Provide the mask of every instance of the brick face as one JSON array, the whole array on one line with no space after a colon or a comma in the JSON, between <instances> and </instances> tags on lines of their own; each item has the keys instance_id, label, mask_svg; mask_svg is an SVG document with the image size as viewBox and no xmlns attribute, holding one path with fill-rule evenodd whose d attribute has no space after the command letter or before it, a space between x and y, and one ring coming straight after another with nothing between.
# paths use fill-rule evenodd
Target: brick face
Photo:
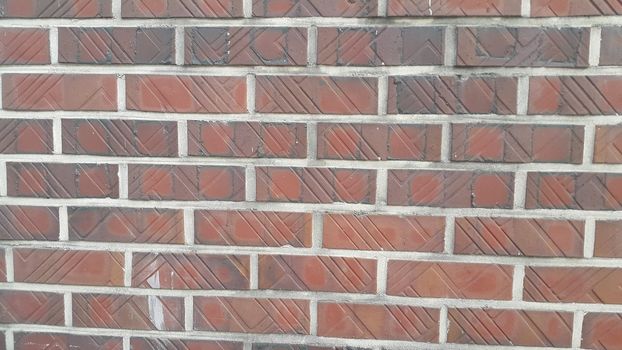
<instances>
[{"instance_id":1,"label":"brick face","mask_svg":"<svg viewBox=\"0 0 622 350\"><path fill-rule=\"evenodd\" d=\"M50 64L49 32L47 30L30 28L4 28L0 30L0 64Z\"/></svg>"},{"instance_id":2,"label":"brick face","mask_svg":"<svg viewBox=\"0 0 622 350\"><path fill-rule=\"evenodd\" d=\"M388 16L394 16L398 17L407 16L421 17L426 16L449 16L453 17L468 16L519 16L521 12L520 2L515 0L450 0L446 1L440 0L388 0Z\"/></svg>"},{"instance_id":3,"label":"brick face","mask_svg":"<svg viewBox=\"0 0 622 350\"><path fill-rule=\"evenodd\" d=\"M29 120L7 119L0 121L0 153L9 154L49 154L53 152L52 120Z\"/></svg>"},{"instance_id":4,"label":"brick face","mask_svg":"<svg viewBox=\"0 0 622 350\"><path fill-rule=\"evenodd\" d=\"M108 18L112 16L111 2L106 0L5 0L2 2L3 10L0 16L8 18Z\"/></svg>"},{"instance_id":5,"label":"brick face","mask_svg":"<svg viewBox=\"0 0 622 350\"><path fill-rule=\"evenodd\" d=\"M204 0L173 0L146 2L139 0L121 0L122 8L122 16L129 18L172 18L176 17L183 18L213 18L220 17L225 18L242 17L242 0L214 0L210 1Z\"/></svg>"},{"instance_id":6,"label":"brick face","mask_svg":"<svg viewBox=\"0 0 622 350\"><path fill-rule=\"evenodd\" d=\"M327 17L374 17L377 13L377 0L252 0L252 11L254 16L261 17L312 17L316 16Z\"/></svg>"}]
</instances>

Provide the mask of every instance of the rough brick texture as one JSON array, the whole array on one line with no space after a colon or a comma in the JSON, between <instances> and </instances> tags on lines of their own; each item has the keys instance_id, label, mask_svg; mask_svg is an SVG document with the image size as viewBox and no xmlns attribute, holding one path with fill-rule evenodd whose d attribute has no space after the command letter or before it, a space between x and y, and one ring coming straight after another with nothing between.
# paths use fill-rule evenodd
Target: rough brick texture
<instances>
[{"instance_id":1,"label":"rough brick texture","mask_svg":"<svg viewBox=\"0 0 622 350\"><path fill-rule=\"evenodd\" d=\"M501 349L622 350L622 0L0 0L0 350L310 350Z\"/></svg>"}]
</instances>

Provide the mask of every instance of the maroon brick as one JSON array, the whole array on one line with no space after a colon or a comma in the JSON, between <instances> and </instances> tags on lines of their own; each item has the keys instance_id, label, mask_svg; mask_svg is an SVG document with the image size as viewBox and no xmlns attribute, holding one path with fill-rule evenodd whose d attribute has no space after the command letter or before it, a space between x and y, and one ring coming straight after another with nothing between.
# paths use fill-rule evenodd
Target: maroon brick
<instances>
[{"instance_id":1,"label":"maroon brick","mask_svg":"<svg viewBox=\"0 0 622 350\"><path fill-rule=\"evenodd\" d=\"M585 115L613 115L622 113L622 77L614 76L566 76L560 77L546 76L530 77L529 92L529 105L528 110L529 114L536 114Z\"/></svg>"},{"instance_id":2,"label":"maroon brick","mask_svg":"<svg viewBox=\"0 0 622 350\"><path fill-rule=\"evenodd\" d=\"M582 330L582 340L581 347L598 350L613 350L619 347L622 342L622 314L618 313L588 313L584 318Z\"/></svg>"},{"instance_id":3,"label":"maroon brick","mask_svg":"<svg viewBox=\"0 0 622 350\"><path fill-rule=\"evenodd\" d=\"M317 63L321 65L356 66L413 65L441 65L443 61L444 44L443 43L444 33L442 27L372 27L366 28L320 27L318 31L318 52Z\"/></svg>"},{"instance_id":4,"label":"maroon brick","mask_svg":"<svg viewBox=\"0 0 622 350\"><path fill-rule=\"evenodd\" d=\"M49 34L49 29L29 28L2 28L0 31L0 64L50 64L50 59Z\"/></svg>"},{"instance_id":5,"label":"maroon brick","mask_svg":"<svg viewBox=\"0 0 622 350\"><path fill-rule=\"evenodd\" d=\"M414 16L418 17L427 16L451 17L458 16L520 16L521 12L521 5L520 1L514 0L388 0L388 16Z\"/></svg>"},{"instance_id":6,"label":"maroon brick","mask_svg":"<svg viewBox=\"0 0 622 350\"><path fill-rule=\"evenodd\" d=\"M601 30L601 40L600 61L600 65L613 66L622 65L622 50L619 45L622 40L622 27L603 27ZM622 14L622 6L620 10Z\"/></svg>"},{"instance_id":7,"label":"maroon brick","mask_svg":"<svg viewBox=\"0 0 622 350\"><path fill-rule=\"evenodd\" d=\"M389 205L424 206L451 208L511 208L513 204L513 174L507 173L493 173L462 171L397 170L390 170L388 177L388 197L387 201Z\"/></svg>"},{"instance_id":8,"label":"maroon brick","mask_svg":"<svg viewBox=\"0 0 622 350\"><path fill-rule=\"evenodd\" d=\"M337 114L377 114L377 81L373 78L345 77L290 76L257 76L256 81L256 111L262 113Z\"/></svg>"},{"instance_id":9,"label":"maroon brick","mask_svg":"<svg viewBox=\"0 0 622 350\"><path fill-rule=\"evenodd\" d=\"M250 269L250 258L246 256L220 255L192 254L144 253L135 253L133 257L132 278L132 286L142 288L171 289L229 290L238 290L249 289Z\"/></svg>"},{"instance_id":10,"label":"maroon brick","mask_svg":"<svg viewBox=\"0 0 622 350\"><path fill-rule=\"evenodd\" d=\"M28 163L7 163L8 194L11 196L26 197L55 198L82 198L86 197L97 198L118 198L118 167L114 165L74 164Z\"/></svg>"},{"instance_id":11,"label":"maroon brick","mask_svg":"<svg viewBox=\"0 0 622 350\"><path fill-rule=\"evenodd\" d=\"M59 225L58 208L53 208L30 206L0 206L0 241L5 240L35 240L48 241L58 240L59 236Z\"/></svg>"},{"instance_id":12,"label":"maroon brick","mask_svg":"<svg viewBox=\"0 0 622 350\"><path fill-rule=\"evenodd\" d=\"M326 303L322 302L318 306L318 336L360 339L382 339L427 342L438 342L438 332L439 310L427 308L409 306L389 305L349 304Z\"/></svg>"},{"instance_id":13,"label":"maroon brick","mask_svg":"<svg viewBox=\"0 0 622 350\"><path fill-rule=\"evenodd\" d=\"M369 204L375 202L375 195L376 173L368 170L321 168L294 168L260 167L256 169L256 181L257 201L320 203L342 202L351 203L364 203Z\"/></svg>"},{"instance_id":14,"label":"maroon brick","mask_svg":"<svg viewBox=\"0 0 622 350\"><path fill-rule=\"evenodd\" d=\"M174 28L87 28L81 27L79 28L59 28L59 62L64 63L99 64L172 64L174 59Z\"/></svg>"},{"instance_id":15,"label":"maroon brick","mask_svg":"<svg viewBox=\"0 0 622 350\"><path fill-rule=\"evenodd\" d=\"M111 1L107 0L2 0L2 10L0 17L11 18L87 18L112 17L111 5Z\"/></svg>"},{"instance_id":16,"label":"maroon brick","mask_svg":"<svg viewBox=\"0 0 622 350\"><path fill-rule=\"evenodd\" d=\"M459 27L457 31L457 66L502 66L511 67L515 66L536 67L588 67L590 28L502 27Z\"/></svg>"},{"instance_id":17,"label":"maroon brick","mask_svg":"<svg viewBox=\"0 0 622 350\"><path fill-rule=\"evenodd\" d=\"M192 27L185 30L185 63L196 65L247 65L304 66L307 62L307 32L305 28L283 27L266 28L258 27Z\"/></svg>"},{"instance_id":18,"label":"maroon brick","mask_svg":"<svg viewBox=\"0 0 622 350\"><path fill-rule=\"evenodd\" d=\"M311 247L311 214L303 213L270 212L260 211L228 211L202 210L195 212L194 222L196 243L215 245L279 247L287 245L295 247Z\"/></svg>"},{"instance_id":19,"label":"maroon brick","mask_svg":"<svg viewBox=\"0 0 622 350\"><path fill-rule=\"evenodd\" d=\"M225 341L203 340L190 340L166 338L140 338L132 337L130 341L130 350L151 350L174 349L197 350L243 350L243 343Z\"/></svg>"},{"instance_id":20,"label":"maroon brick","mask_svg":"<svg viewBox=\"0 0 622 350\"><path fill-rule=\"evenodd\" d=\"M100 120L68 119L62 121L63 153L68 154L80 154L122 156L153 156L168 157L177 156L178 152L177 131L177 126L176 122L125 120Z\"/></svg>"},{"instance_id":21,"label":"maroon brick","mask_svg":"<svg viewBox=\"0 0 622 350\"><path fill-rule=\"evenodd\" d=\"M595 227L595 237L594 256L599 257L615 258L622 257L622 221L597 221Z\"/></svg>"},{"instance_id":22,"label":"maroon brick","mask_svg":"<svg viewBox=\"0 0 622 350\"><path fill-rule=\"evenodd\" d=\"M68 212L68 230L70 241L116 242L125 243L151 243L184 244L183 212L180 210L153 209L113 208L88 207L69 207Z\"/></svg>"},{"instance_id":23,"label":"maroon brick","mask_svg":"<svg viewBox=\"0 0 622 350\"><path fill-rule=\"evenodd\" d=\"M73 74L2 74L3 108L9 110L24 110L53 111L57 110L78 111L117 111L117 101L116 78L114 75Z\"/></svg>"},{"instance_id":24,"label":"maroon brick","mask_svg":"<svg viewBox=\"0 0 622 350\"><path fill-rule=\"evenodd\" d=\"M322 241L325 248L338 249L397 251L443 252L445 220L441 217L370 215L342 214L325 214L323 218L323 237Z\"/></svg>"},{"instance_id":25,"label":"maroon brick","mask_svg":"<svg viewBox=\"0 0 622 350\"><path fill-rule=\"evenodd\" d=\"M292 334L309 334L309 302L305 300L265 299L256 299L221 297L194 297L194 329L198 330L222 332L249 333Z\"/></svg>"},{"instance_id":26,"label":"maroon brick","mask_svg":"<svg viewBox=\"0 0 622 350\"><path fill-rule=\"evenodd\" d=\"M183 298L158 296L106 294L81 294L73 293L72 298L73 327L104 328L143 330L179 331L184 330L184 313Z\"/></svg>"},{"instance_id":27,"label":"maroon brick","mask_svg":"<svg viewBox=\"0 0 622 350\"><path fill-rule=\"evenodd\" d=\"M526 208L533 209L539 208L554 209L611 210L620 210L622 206L622 176L618 174L590 173L529 173L527 181Z\"/></svg>"},{"instance_id":28,"label":"maroon brick","mask_svg":"<svg viewBox=\"0 0 622 350\"><path fill-rule=\"evenodd\" d=\"M461 217L456 219L455 224L454 253L459 254L525 256L558 257L583 257L584 233L584 223L580 221L540 219L512 218Z\"/></svg>"},{"instance_id":29,"label":"maroon brick","mask_svg":"<svg viewBox=\"0 0 622 350\"><path fill-rule=\"evenodd\" d=\"M258 17L371 17L377 15L377 0L253 0L253 16Z\"/></svg>"},{"instance_id":30,"label":"maroon brick","mask_svg":"<svg viewBox=\"0 0 622 350\"><path fill-rule=\"evenodd\" d=\"M214 122L188 121L188 155L207 156L230 157L265 158L279 157L284 158L306 158L307 137L305 124L268 123L250 122Z\"/></svg>"},{"instance_id":31,"label":"maroon brick","mask_svg":"<svg viewBox=\"0 0 622 350\"><path fill-rule=\"evenodd\" d=\"M565 163L580 164L583 159L583 148L584 128L580 126L564 125L546 125L500 124L452 124L452 161L459 161L525 163L532 162Z\"/></svg>"},{"instance_id":32,"label":"maroon brick","mask_svg":"<svg viewBox=\"0 0 622 350\"><path fill-rule=\"evenodd\" d=\"M52 120L38 120L4 119L0 121L0 153L7 154L51 154L53 150Z\"/></svg>"},{"instance_id":33,"label":"maroon brick","mask_svg":"<svg viewBox=\"0 0 622 350\"><path fill-rule=\"evenodd\" d=\"M375 124L330 124L320 123L317 128L318 140L318 158L356 160L403 160L440 161L441 135L441 125L411 125L407 124L397 125Z\"/></svg>"},{"instance_id":34,"label":"maroon brick","mask_svg":"<svg viewBox=\"0 0 622 350\"><path fill-rule=\"evenodd\" d=\"M477 76L469 78L449 76L406 76L402 77L389 77L388 112L392 114L515 114L517 109L517 79L509 77L481 77Z\"/></svg>"},{"instance_id":35,"label":"maroon brick","mask_svg":"<svg viewBox=\"0 0 622 350\"><path fill-rule=\"evenodd\" d=\"M617 15L622 14L622 4L616 0L600 0L596 2L592 1L576 0L531 0L531 17L552 17L575 16L589 16L612 15Z\"/></svg>"},{"instance_id":36,"label":"maroon brick","mask_svg":"<svg viewBox=\"0 0 622 350\"><path fill-rule=\"evenodd\" d=\"M220 18L243 17L242 0L159 0L155 1L129 0L122 0L122 17L127 18L167 18L171 17L190 18Z\"/></svg>"},{"instance_id":37,"label":"maroon brick","mask_svg":"<svg viewBox=\"0 0 622 350\"><path fill-rule=\"evenodd\" d=\"M597 126L596 130L594 150L594 157L593 161L596 163L616 163L614 164L622 163L622 126L610 125L605 126Z\"/></svg>"},{"instance_id":38,"label":"maroon brick","mask_svg":"<svg viewBox=\"0 0 622 350\"><path fill-rule=\"evenodd\" d=\"M62 294L22 291L0 290L0 324L35 324L60 326L64 325L64 303Z\"/></svg>"},{"instance_id":39,"label":"maroon brick","mask_svg":"<svg viewBox=\"0 0 622 350\"><path fill-rule=\"evenodd\" d=\"M246 112L246 79L242 77L187 76L143 75L127 75L126 83L127 109L132 110L159 112L194 113L241 113Z\"/></svg>"},{"instance_id":40,"label":"maroon brick","mask_svg":"<svg viewBox=\"0 0 622 350\"><path fill-rule=\"evenodd\" d=\"M130 199L157 200L214 200L243 201L245 197L245 172L243 168L237 167L226 167L179 165L138 165L130 164L129 169L129 183L128 190Z\"/></svg>"},{"instance_id":41,"label":"maroon brick","mask_svg":"<svg viewBox=\"0 0 622 350\"><path fill-rule=\"evenodd\" d=\"M15 344L14 349L19 350L49 349L62 350L100 349L103 350L123 350L122 338L118 337L95 336L70 334L48 333L14 333Z\"/></svg>"}]
</instances>

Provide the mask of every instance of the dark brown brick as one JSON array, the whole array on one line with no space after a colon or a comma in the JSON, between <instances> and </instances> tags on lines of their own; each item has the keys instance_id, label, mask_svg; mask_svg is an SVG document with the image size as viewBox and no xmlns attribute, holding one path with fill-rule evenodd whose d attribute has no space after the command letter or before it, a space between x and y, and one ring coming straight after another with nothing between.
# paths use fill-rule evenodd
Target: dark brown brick
<instances>
[{"instance_id":1,"label":"dark brown brick","mask_svg":"<svg viewBox=\"0 0 622 350\"><path fill-rule=\"evenodd\" d=\"M622 40L622 27L603 27L601 33L600 65L607 66L615 66L622 65L622 50L619 44ZM620 10L622 14L622 6Z\"/></svg>"},{"instance_id":2,"label":"dark brown brick","mask_svg":"<svg viewBox=\"0 0 622 350\"><path fill-rule=\"evenodd\" d=\"M7 154L51 154L53 150L52 120L33 120L11 119L4 119L0 121L0 153Z\"/></svg>"}]
</instances>

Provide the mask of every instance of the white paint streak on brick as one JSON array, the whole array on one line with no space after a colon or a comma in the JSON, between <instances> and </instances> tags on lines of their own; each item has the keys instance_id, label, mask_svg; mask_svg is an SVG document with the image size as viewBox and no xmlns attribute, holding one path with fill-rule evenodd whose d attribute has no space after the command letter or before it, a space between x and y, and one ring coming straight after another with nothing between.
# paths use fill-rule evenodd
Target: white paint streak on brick
<instances>
[{"instance_id":1,"label":"white paint streak on brick","mask_svg":"<svg viewBox=\"0 0 622 350\"><path fill-rule=\"evenodd\" d=\"M182 67L185 63L185 27L181 26L177 26L175 29L175 64Z\"/></svg>"},{"instance_id":2,"label":"white paint streak on brick","mask_svg":"<svg viewBox=\"0 0 622 350\"><path fill-rule=\"evenodd\" d=\"M455 232L455 218L451 214L445 217L444 241L444 253L449 254L453 254L454 250Z\"/></svg>"},{"instance_id":3,"label":"white paint streak on brick","mask_svg":"<svg viewBox=\"0 0 622 350\"><path fill-rule=\"evenodd\" d=\"M69 222L68 214L68 210L67 206L62 206L58 208L59 218L59 241L69 241L69 227L68 220Z\"/></svg>"},{"instance_id":4,"label":"white paint streak on brick","mask_svg":"<svg viewBox=\"0 0 622 350\"><path fill-rule=\"evenodd\" d=\"M521 5L521 16L523 17L527 17L527 18L531 16L531 1L533 0L522 0Z\"/></svg>"},{"instance_id":5,"label":"white paint streak on brick","mask_svg":"<svg viewBox=\"0 0 622 350\"><path fill-rule=\"evenodd\" d=\"M251 290L255 290L259 288L259 255L257 254L251 254L250 257L250 288Z\"/></svg>"},{"instance_id":6,"label":"white paint streak on brick","mask_svg":"<svg viewBox=\"0 0 622 350\"><path fill-rule=\"evenodd\" d=\"M585 220L584 239L584 258L591 258L594 256L595 240L595 220L592 218L588 218Z\"/></svg>"},{"instance_id":7,"label":"white paint streak on brick","mask_svg":"<svg viewBox=\"0 0 622 350\"><path fill-rule=\"evenodd\" d=\"M67 327L71 327L73 326L72 301L72 293L64 293L63 297L64 301L64 312L65 326Z\"/></svg>"},{"instance_id":8,"label":"white paint streak on brick","mask_svg":"<svg viewBox=\"0 0 622 350\"><path fill-rule=\"evenodd\" d=\"M62 119L58 117L54 117L52 120L52 125L53 147L53 153L56 154L60 155L63 153L62 146Z\"/></svg>"},{"instance_id":9,"label":"white paint streak on brick","mask_svg":"<svg viewBox=\"0 0 622 350\"><path fill-rule=\"evenodd\" d=\"M441 306L439 313L439 344L443 344L447 343L447 339L449 323L448 318L448 308L445 306Z\"/></svg>"},{"instance_id":10,"label":"white paint streak on brick","mask_svg":"<svg viewBox=\"0 0 622 350\"><path fill-rule=\"evenodd\" d=\"M514 176L515 176L514 193L514 209L523 209L525 206L526 195L527 189L527 181L528 173L524 171L517 171ZM552 169L548 171L553 171Z\"/></svg>"},{"instance_id":11,"label":"white paint streak on brick","mask_svg":"<svg viewBox=\"0 0 622 350\"><path fill-rule=\"evenodd\" d=\"M600 61L600 57L602 34L602 28L598 26L591 27L590 36L589 59L589 66L598 66Z\"/></svg>"},{"instance_id":12,"label":"white paint streak on brick","mask_svg":"<svg viewBox=\"0 0 622 350\"><path fill-rule=\"evenodd\" d=\"M441 162L448 163L450 162L452 156L451 153L452 152L451 147L451 139L452 135L451 128L451 123L443 123L441 131Z\"/></svg>"},{"instance_id":13,"label":"white paint streak on brick","mask_svg":"<svg viewBox=\"0 0 622 350\"><path fill-rule=\"evenodd\" d=\"M194 210L190 208L183 209L184 235L184 240L186 245L194 245L195 239L194 214L195 216Z\"/></svg>"},{"instance_id":14,"label":"white paint streak on brick","mask_svg":"<svg viewBox=\"0 0 622 350\"><path fill-rule=\"evenodd\" d=\"M6 350L14 350L14 335L13 331L9 330L5 332L5 340Z\"/></svg>"},{"instance_id":15,"label":"white paint streak on brick","mask_svg":"<svg viewBox=\"0 0 622 350\"><path fill-rule=\"evenodd\" d=\"M584 145L583 160L583 164L588 165L592 164L594 159L595 140L596 134L596 126L588 124L584 128Z\"/></svg>"},{"instance_id":16,"label":"white paint streak on brick","mask_svg":"<svg viewBox=\"0 0 622 350\"><path fill-rule=\"evenodd\" d=\"M375 202L377 206L381 206L386 205L387 201L388 185L388 169L378 169L376 173L376 198Z\"/></svg>"},{"instance_id":17,"label":"white paint streak on brick","mask_svg":"<svg viewBox=\"0 0 622 350\"><path fill-rule=\"evenodd\" d=\"M57 27L50 27L49 30L49 36L50 56L50 60L51 64L58 64L59 62L59 31Z\"/></svg>"},{"instance_id":18,"label":"white paint streak on brick","mask_svg":"<svg viewBox=\"0 0 622 350\"><path fill-rule=\"evenodd\" d=\"M387 114L388 106L388 76L380 76L378 79L378 115L383 116Z\"/></svg>"},{"instance_id":19,"label":"white paint streak on brick","mask_svg":"<svg viewBox=\"0 0 622 350\"><path fill-rule=\"evenodd\" d=\"M388 264L388 260L385 258L379 258L377 261L377 274L376 278L377 282L377 289L376 293L379 295L386 295L387 285Z\"/></svg>"},{"instance_id":20,"label":"white paint streak on brick","mask_svg":"<svg viewBox=\"0 0 622 350\"><path fill-rule=\"evenodd\" d=\"M256 168L252 165L248 165L245 170L245 192L246 190L245 199L248 202L254 202L256 199Z\"/></svg>"},{"instance_id":21,"label":"white paint streak on brick","mask_svg":"<svg viewBox=\"0 0 622 350\"><path fill-rule=\"evenodd\" d=\"M312 247L316 250L322 248L323 240L323 216L324 214L320 212L314 212L312 215Z\"/></svg>"},{"instance_id":22,"label":"white paint streak on brick","mask_svg":"<svg viewBox=\"0 0 622 350\"><path fill-rule=\"evenodd\" d=\"M191 296L187 296L185 297L184 298L184 315L185 331L189 332L193 331L193 326L194 322L193 318L194 314L194 308L193 297Z\"/></svg>"},{"instance_id":23,"label":"white paint streak on brick","mask_svg":"<svg viewBox=\"0 0 622 350\"><path fill-rule=\"evenodd\" d=\"M445 38L444 43L444 66L452 67L456 65L456 54L457 50L456 31L456 26L449 26L445 28L444 37Z\"/></svg>"},{"instance_id":24,"label":"white paint streak on brick","mask_svg":"<svg viewBox=\"0 0 622 350\"><path fill-rule=\"evenodd\" d=\"M6 279L8 283L13 282L14 282L14 266L13 253L13 249L9 247L8 247L4 249L5 268L6 270Z\"/></svg>"},{"instance_id":25,"label":"white paint streak on brick","mask_svg":"<svg viewBox=\"0 0 622 350\"><path fill-rule=\"evenodd\" d=\"M183 158L188 156L188 120L181 120L177 122L177 130L178 148L178 152L179 156Z\"/></svg>"},{"instance_id":26,"label":"white paint streak on brick","mask_svg":"<svg viewBox=\"0 0 622 350\"><path fill-rule=\"evenodd\" d=\"M7 165L5 161L0 161L0 196L5 197L7 196L7 188L8 184L7 173Z\"/></svg>"},{"instance_id":27,"label":"white paint streak on brick","mask_svg":"<svg viewBox=\"0 0 622 350\"><path fill-rule=\"evenodd\" d=\"M512 289L512 300L517 301L523 301L523 288L525 273L525 265L515 265L514 268L513 280Z\"/></svg>"},{"instance_id":28,"label":"white paint streak on brick","mask_svg":"<svg viewBox=\"0 0 622 350\"><path fill-rule=\"evenodd\" d=\"M117 74L117 105L118 111L122 111L121 112L126 110L126 78L124 74Z\"/></svg>"},{"instance_id":29,"label":"white paint streak on brick","mask_svg":"<svg viewBox=\"0 0 622 350\"><path fill-rule=\"evenodd\" d=\"M253 115L255 112L255 98L256 82L255 75L251 74L246 75L247 89L247 110L249 114Z\"/></svg>"},{"instance_id":30,"label":"white paint streak on brick","mask_svg":"<svg viewBox=\"0 0 622 350\"><path fill-rule=\"evenodd\" d=\"M124 284L127 288L132 286L132 268L133 254L132 250L126 250L124 256Z\"/></svg>"},{"instance_id":31,"label":"white paint streak on brick","mask_svg":"<svg viewBox=\"0 0 622 350\"><path fill-rule=\"evenodd\" d=\"M573 324L572 343L571 345L573 349L581 349L582 334L583 324L585 312L579 311L574 311Z\"/></svg>"},{"instance_id":32,"label":"white paint streak on brick","mask_svg":"<svg viewBox=\"0 0 622 350\"><path fill-rule=\"evenodd\" d=\"M307 67L315 67L317 64L317 45L318 31L316 26L309 26L307 33Z\"/></svg>"},{"instance_id":33,"label":"white paint streak on brick","mask_svg":"<svg viewBox=\"0 0 622 350\"><path fill-rule=\"evenodd\" d=\"M517 93L517 115L527 115L528 111L529 97L529 76L522 76L518 78Z\"/></svg>"},{"instance_id":34,"label":"white paint streak on brick","mask_svg":"<svg viewBox=\"0 0 622 350\"><path fill-rule=\"evenodd\" d=\"M310 332L311 335L317 335L318 333L318 302L315 300L311 300L309 303Z\"/></svg>"},{"instance_id":35,"label":"white paint streak on brick","mask_svg":"<svg viewBox=\"0 0 622 350\"><path fill-rule=\"evenodd\" d=\"M118 170L119 192L119 198L122 199L127 199L129 195L129 188L128 190L129 182L129 178L128 180L129 174L128 163L120 163L118 166Z\"/></svg>"}]
</instances>

